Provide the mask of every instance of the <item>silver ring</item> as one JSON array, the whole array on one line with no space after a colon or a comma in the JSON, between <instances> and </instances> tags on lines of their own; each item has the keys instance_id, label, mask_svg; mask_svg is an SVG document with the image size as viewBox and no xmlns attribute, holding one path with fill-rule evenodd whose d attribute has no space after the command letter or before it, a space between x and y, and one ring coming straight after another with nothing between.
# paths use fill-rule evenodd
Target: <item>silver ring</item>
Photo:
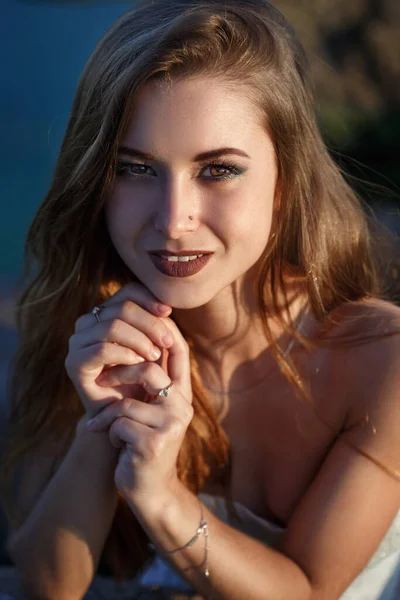
<instances>
[{"instance_id":1,"label":"silver ring","mask_svg":"<svg viewBox=\"0 0 400 600\"><path fill-rule=\"evenodd\" d=\"M101 311L102 307L101 307L96 306L92 309L91 314L93 314L97 322L97 323L101 323L101 320L99 315Z\"/></svg>"},{"instance_id":2,"label":"silver ring","mask_svg":"<svg viewBox=\"0 0 400 600\"><path fill-rule=\"evenodd\" d=\"M173 382L171 382L168 386L160 390L160 391L157 395L157 397L167 397L173 385Z\"/></svg>"}]
</instances>

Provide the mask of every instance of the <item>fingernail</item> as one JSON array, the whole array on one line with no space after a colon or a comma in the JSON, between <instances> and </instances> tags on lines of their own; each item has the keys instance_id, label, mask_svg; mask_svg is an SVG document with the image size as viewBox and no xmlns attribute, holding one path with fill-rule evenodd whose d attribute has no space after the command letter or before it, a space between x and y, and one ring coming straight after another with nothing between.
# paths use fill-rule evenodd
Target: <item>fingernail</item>
<instances>
[{"instance_id":1,"label":"fingernail","mask_svg":"<svg viewBox=\"0 0 400 600\"><path fill-rule=\"evenodd\" d=\"M158 304L156 308L157 308L157 312L162 313L166 312L171 310L171 307L163 304Z\"/></svg>"},{"instance_id":2,"label":"fingernail","mask_svg":"<svg viewBox=\"0 0 400 600\"><path fill-rule=\"evenodd\" d=\"M156 359L156 360L160 358L161 354L161 352L159 348L153 347L150 352L151 358Z\"/></svg>"},{"instance_id":3,"label":"fingernail","mask_svg":"<svg viewBox=\"0 0 400 600\"><path fill-rule=\"evenodd\" d=\"M95 418L92 418L87 421L86 426L88 430L94 430L96 427L97 422Z\"/></svg>"},{"instance_id":4,"label":"fingernail","mask_svg":"<svg viewBox=\"0 0 400 600\"><path fill-rule=\"evenodd\" d=\"M164 344L165 345L169 347L170 346L173 344L173 338L170 332L168 332L162 335L162 340Z\"/></svg>"}]
</instances>

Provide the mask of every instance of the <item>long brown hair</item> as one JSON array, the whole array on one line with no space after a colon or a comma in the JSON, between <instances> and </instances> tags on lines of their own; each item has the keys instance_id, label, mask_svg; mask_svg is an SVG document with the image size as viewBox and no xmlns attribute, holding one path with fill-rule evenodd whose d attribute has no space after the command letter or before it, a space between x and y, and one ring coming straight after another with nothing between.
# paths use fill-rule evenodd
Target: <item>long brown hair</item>
<instances>
[{"instance_id":1,"label":"long brown hair","mask_svg":"<svg viewBox=\"0 0 400 600\"><path fill-rule=\"evenodd\" d=\"M317 127L305 56L296 36L280 12L265 0L161 0L143 2L121 16L103 36L90 58L79 81L69 121L51 187L32 224L27 239L27 262L35 272L18 305L19 349L14 366L10 443L6 459L9 474L28 453L72 431L84 410L63 366L75 320L134 278L112 246L105 223L103 205L113 183L117 151L126 130L138 92L147 81L200 76L218 77L231 84L246 86L262 123L272 138L277 158L282 201L272 225L273 231L261 261L258 285L259 309L272 350L285 376L304 397L308 396L293 363L285 357L270 332L266 315L275 314L284 329L306 345L311 343L280 316L278 292L285 291L284 270L291 270L304 279L311 309L319 321L344 302L380 295L379 279L372 255L371 236L363 209L326 150ZM195 415L189 428L179 458L179 477L196 494L207 479L211 462L221 466L227 461L228 443L214 410L208 405L193 351L191 361ZM115 575L136 572L148 557L146 536L121 499L106 546L106 554Z\"/></svg>"}]
</instances>

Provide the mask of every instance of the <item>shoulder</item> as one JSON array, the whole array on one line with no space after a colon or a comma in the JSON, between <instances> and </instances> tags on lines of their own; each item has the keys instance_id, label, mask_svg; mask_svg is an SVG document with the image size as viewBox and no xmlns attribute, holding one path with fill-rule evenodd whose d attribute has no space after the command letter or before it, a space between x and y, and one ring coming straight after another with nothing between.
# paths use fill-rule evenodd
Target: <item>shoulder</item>
<instances>
[{"instance_id":1,"label":"shoulder","mask_svg":"<svg viewBox=\"0 0 400 600\"><path fill-rule=\"evenodd\" d=\"M385 379L394 375L393 370L400 370L400 308L389 302L374 298L369 298L354 302L345 303L333 311L326 320L322 337L331 351L330 355L332 359L335 372L351 386L353 396L360 396L367 397L372 390L368 386L374 381L382 387Z\"/></svg>"},{"instance_id":2,"label":"shoulder","mask_svg":"<svg viewBox=\"0 0 400 600\"><path fill-rule=\"evenodd\" d=\"M325 361L331 377L324 398L324 407L333 411L335 406L343 407L346 416L318 472L292 516L280 547L282 551L300 565L314 584L317 597L338 598L367 563L376 551L399 510L400 492L400 309L387 302L369 299L340 306L333 315L335 323L328 337L337 338L338 344L324 353L330 357Z\"/></svg>"},{"instance_id":3,"label":"shoulder","mask_svg":"<svg viewBox=\"0 0 400 600\"><path fill-rule=\"evenodd\" d=\"M347 342L352 346L366 343L370 341L377 341L393 334L400 334L400 307L381 299L369 297L361 300L345 303L341 305L330 313L327 319L325 328L332 339L336 339L340 342Z\"/></svg>"},{"instance_id":4,"label":"shoulder","mask_svg":"<svg viewBox=\"0 0 400 600\"><path fill-rule=\"evenodd\" d=\"M319 375L323 375L321 383L315 382L316 396L326 418L333 414L336 425L338 431L353 431L357 438L361 436L369 439L369 434L374 431L374 419L381 423L381 431L383 422L393 425L384 425L392 431L386 438L400 434L400 308L386 301L373 298L369 298L358 301L346 303L334 310L328 317L323 336L325 349L320 350Z\"/></svg>"},{"instance_id":5,"label":"shoulder","mask_svg":"<svg viewBox=\"0 0 400 600\"><path fill-rule=\"evenodd\" d=\"M348 383L347 414L342 438L375 459L379 463L390 466L400 476L400 308L388 302L376 299L367 299L341 308L341 319L338 326L339 336L350 341L337 356L341 363L340 370Z\"/></svg>"},{"instance_id":6,"label":"shoulder","mask_svg":"<svg viewBox=\"0 0 400 600\"><path fill-rule=\"evenodd\" d=\"M332 338L338 343L333 345L340 349L338 356L344 370L352 374L353 379L360 383L359 391L364 391L363 397L369 395L367 385L375 380L382 387L386 378L390 378L398 368L400 364L400 308L393 304L379 299L369 298L361 301L349 303L336 310L333 319L337 324L333 332Z\"/></svg>"}]
</instances>

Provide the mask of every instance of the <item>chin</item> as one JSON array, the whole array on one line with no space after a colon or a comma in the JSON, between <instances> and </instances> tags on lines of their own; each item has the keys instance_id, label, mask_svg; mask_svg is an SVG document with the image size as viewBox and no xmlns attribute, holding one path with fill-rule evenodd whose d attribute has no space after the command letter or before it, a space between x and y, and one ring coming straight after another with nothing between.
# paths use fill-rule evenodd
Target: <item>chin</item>
<instances>
[{"instance_id":1,"label":"chin","mask_svg":"<svg viewBox=\"0 0 400 600\"><path fill-rule=\"evenodd\" d=\"M184 309L189 310L203 306L212 300L216 294L212 294L208 284L203 292L198 288L201 286L195 286L197 289L188 290L190 289L172 289L172 285L168 290L169 285L156 286L153 281L153 285L148 285L149 290L162 302L176 309Z\"/></svg>"}]
</instances>

